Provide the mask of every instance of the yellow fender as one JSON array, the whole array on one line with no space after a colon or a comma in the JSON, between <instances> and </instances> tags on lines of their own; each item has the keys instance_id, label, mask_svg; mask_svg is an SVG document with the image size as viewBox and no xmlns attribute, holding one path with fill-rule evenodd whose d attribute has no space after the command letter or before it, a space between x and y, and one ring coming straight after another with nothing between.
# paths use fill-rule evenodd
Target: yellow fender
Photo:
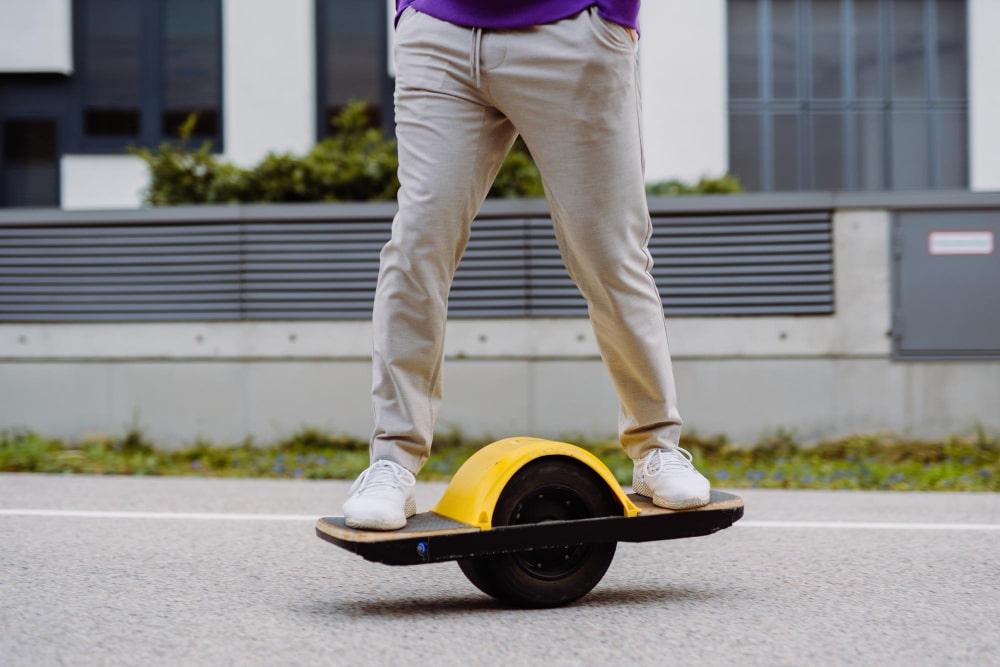
<instances>
[{"instance_id":1,"label":"yellow fender","mask_svg":"<svg viewBox=\"0 0 1000 667\"><path fill-rule=\"evenodd\" d=\"M582 462L595 471L608 485L623 506L623 516L633 517L639 514L639 510L624 493L607 466L590 452L571 444L532 437L511 437L491 443L477 452L464 463L455 474L441 499L432 511L437 514L485 530L491 528L492 515L503 489L516 472L526 464L541 457L552 456L566 456Z\"/></svg>"}]
</instances>

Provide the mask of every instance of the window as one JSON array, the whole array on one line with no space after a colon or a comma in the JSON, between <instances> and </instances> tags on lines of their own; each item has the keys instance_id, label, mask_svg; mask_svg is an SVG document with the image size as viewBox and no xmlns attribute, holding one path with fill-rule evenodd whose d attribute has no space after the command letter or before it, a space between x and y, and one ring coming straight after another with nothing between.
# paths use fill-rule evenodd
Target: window
<instances>
[{"instance_id":1,"label":"window","mask_svg":"<svg viewBox=\"0 0 1000 667\"><path fill-rule=\"evenodd\" d=\"M131 0L88 0L82 18L84 34L82 76L86 83L83 92L84 133L89 136L109 136L138 137L141 124L142 89L141 53L142 29L141 4Z\"/></svg>"},{"instance_id":2,"label":"window","mask_svg":"<svg viewBox=\"0 0 1000 667\"><path fill-rule=\"evenodd\" d=\"M318 132L320 139L331 132L331 122L348 101L358 99L371 103L373 124L391 130L393 125L392 108L392 81L388 75L387 44L389 15L386 2L371 0L317 0L318 94Z\"/></svg>"},{"instance_id":3,"label":"window","mask_svg":"<svg viewBox=\"0 0 1000 667\"><path fill-rule=\"evenodd\" d=\"M76 0L75 10L80 126L79 149L86 151L119 151L128 144L152 145L175 135L190 114L197 114L194 136L213 140L217 149L221 148L221 0Z\"/></svg>"},{"instance_id":4,"label":"window","mask_svg":"<svg viewBox=\"0 0 1000 667\"><path fill-rule=\"evenodd\" d=\"M730 169L752 190L848 189L860 190L967 187L968 179L965 0L728 0Z\"/></svg>"},{"instance_id":5,"label":"window","mask_svg":"<svg viewBox=\"0 0 1000 667\"><path fill-rule=\"evenodd\" d=\"M7 119L2 122L0 161L0 206L52 206L58 202L58 181L56 124L53 119Z\"/></svg>"},{"instance_id":6,"label":"window","mask_svg":"<svg viewBox=\"0 0 1000 667\"><path fill-rule=\"evenodd\" d=\"M170 0L164 7L162 63L163 105L161 112L161 133L173 137L190 114L197 114L196 135L207 137L218 137L221 125L219 116L221 95L220 17L218 3L201 0Z\"/></svg>"}]
</instances>

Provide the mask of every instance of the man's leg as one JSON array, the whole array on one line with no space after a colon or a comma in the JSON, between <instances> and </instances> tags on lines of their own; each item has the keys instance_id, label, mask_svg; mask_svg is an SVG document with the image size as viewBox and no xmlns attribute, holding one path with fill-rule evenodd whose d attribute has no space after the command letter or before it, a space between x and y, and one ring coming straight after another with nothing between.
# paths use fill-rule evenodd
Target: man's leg
<instances>
[{"instance_id":1,"label":"man's leg","mask_svg":"<svg viewBox=\"0 0 1000 667\"><path fill-rule=\"evenodd\" d=\"M443 348L449 288L469 237L471 223L516 135L511 123L486 101L472 81L468 60L471 32L408 8L398 22L395 47L396 76L395 103L399 164L398 212L393 220L391 238L382 249L373 313L373 375L372 396L375 425L370 450L372 465L357 478L343 507L347 525L358 528L387 530L401 528L416 510L413 491L415 474L428 457L442 391Z\"/></svg>"},{"instance_id":2,"label":"man's leg","mask_svg":"<svg viewBox=\"0 0 1000 667\"><path fill-rule=\"evenodd\" d=\"M517 134L509 121L487 102L473 83L469 65L470 31L409 9L399 22L395 52L397 72L395 102L399 163L399 210L392 223L391 240L382 248L373 315L373 406L375 427L371 442L371 460L389 459L416 473L428 456L442 392L442 365L448 294L456 268L467 244L470 226Z\"/></svg>"},{"instance_id":3,"label":"man's leg","mask_svg":"<svg viewBox=\"0 0 1000 667\"><path fill-rule=\"evenodd\" d=\"M707 504L711 484L692 466L690 454L678 446L682 423L678 412L662 304L651 270L652 262L647 246L652 230L645 197L636 44L624 27L604 21L593 7L565 20L508 34L504 64L488 74L495 105L508 116L522 134L541 171L551 209L557 241L568 270L585 296L599 347L619 397L619 426L621 443L634 462L633 489L664 508L681 509Z\"/></svg>"},{"instance_id":4,"label":"man's leg","mask_svg":"<svg viewBox=\"0 0 1000 667\"><path fill-rule=\"evenodd\" d=\"M645 198L635 43L624 27L605 22L592 8L574 17L528 31L509 33L505 65L488 74L495 102L519 130L540 168L550 205L557 239L568 270L587 300L597 341L620 400L619 424L621 443L631 458L639 460L651 450L676 448L683 424L678 411L662 303L651 273L652 259L646 247L652 230Z\"/></svg>"}]
</instances>

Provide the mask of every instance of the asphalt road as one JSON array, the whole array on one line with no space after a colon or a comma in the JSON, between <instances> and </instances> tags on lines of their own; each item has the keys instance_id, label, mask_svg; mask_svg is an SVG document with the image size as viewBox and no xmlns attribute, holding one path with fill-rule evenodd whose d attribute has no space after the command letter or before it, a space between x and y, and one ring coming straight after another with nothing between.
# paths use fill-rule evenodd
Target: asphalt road
<instances>
[{"instance_id":1,"label":"asphalt road","mask_svg":"<svg viewBox=\"0 0 1000 667\"><path fill-rule=\"evenodd\" d=\"M748 510L742 524L712 536L678 541L620 545L614 564L597 590L572 607L540 611L502 610L471 586L453 563L401 568L371 564L314 537L311 516L337 512L348 484L329 482L0 475L0 665L94 664L541 664L705 665L784 664L999 664L1000 644L1000 495L779 491L743 491ZM418 497L421 510L430 507L442 485L423 485ZM72 516L71 511L96 511L104 514ZM284 516L259 521L259 514Z\"/></svg>"}]
</instances>

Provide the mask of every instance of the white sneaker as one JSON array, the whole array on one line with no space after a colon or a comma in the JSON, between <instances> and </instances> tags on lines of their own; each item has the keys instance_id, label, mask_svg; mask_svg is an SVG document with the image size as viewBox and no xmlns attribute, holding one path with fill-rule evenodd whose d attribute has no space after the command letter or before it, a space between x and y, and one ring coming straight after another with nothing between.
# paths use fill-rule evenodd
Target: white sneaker
<instances>
[{"instance_id":1,"label":"white sneaker","mask_svg":"<svg viewBox=\"0 0 1000 667\"><path fill-rule=\"evenodd\" d=\"M679 510L698 507L708 504L710 497L710 482L691 464L692 456L687 450L678 447L672 450L656 448L634 463L632 488L635 493L651 498L655 505L669 509Z\"/></svg>"},{"instance_id":2,"label":"white sneaker","mask_svg":"<svg viewBox=\"0 0 1000 667\"><path fill-rule=\"evenodd\" d=\"M377 460L359 476L350 489L349 497L342 507L348 527L375 530L394 530L406 526L407 518L416 514L416 506L414 494L415 478L411 472L402 466L390 460Z\"/></svg>"}]
</instances>

